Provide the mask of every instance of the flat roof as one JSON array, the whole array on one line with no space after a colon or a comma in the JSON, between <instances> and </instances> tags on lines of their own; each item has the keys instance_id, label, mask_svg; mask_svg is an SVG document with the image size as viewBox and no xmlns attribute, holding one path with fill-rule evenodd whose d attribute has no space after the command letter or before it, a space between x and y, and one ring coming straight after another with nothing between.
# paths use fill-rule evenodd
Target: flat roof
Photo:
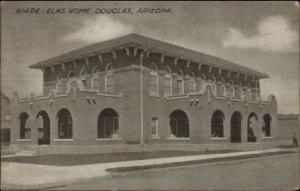
<instances>
[{"instance_id":1,"label":"flat roof","mask_svg":"<svg viewBox=\"0 0 300 191\"><path fill-rule=\"evenodd\" d=\"M81 48L77 49L55 57L39 62L30 66L29 68L40 69L46 66L57 64L59 62L65 62L89 55L109 49L113 50L115 48L125 46L123 47L129 46L145 48L172 56L181 58L182 59L190 60L194 62L220 68L257 76L259 78L266 78L269 76L267 74L248 68L220 58L206 54L172 44L154 39L136 34L132 33L127 35L94 44Z\"/></svg>"}]
</instances>

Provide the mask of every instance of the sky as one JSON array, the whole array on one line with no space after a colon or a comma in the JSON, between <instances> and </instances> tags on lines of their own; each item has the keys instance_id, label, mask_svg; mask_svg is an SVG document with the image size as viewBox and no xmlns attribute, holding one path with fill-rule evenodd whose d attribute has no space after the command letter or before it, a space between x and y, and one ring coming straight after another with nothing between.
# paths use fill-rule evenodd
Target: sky
<instances>
[{"instance_id":1,"label":"sky","mask_svg":"<svg viewBox=\"0 0 300 191\"><path fill-rule=\"evenodd\" d=\"M274 94L278 102L278 109L280 113L299 113L299 3L291 1L239 2L174 2L170 1L152 2L57 2L37 1L33 2L1 2L1 90L10 97L17 90L21 97L28 97L32 91L35 95L42 95L42 71L34 69L30 69L29 65L70 51L88 45L131 33L136 33L222 58L233 62L269 74L269 78L261 80L261 95L265 100L270 94ZM132 14L96 14L97 9L107 10L112 8L131 9ZM145 8L161 8L170 9L170 13L137 13L138 10ZM67 12L71 8L81 8L90 9L88 14L80 13L76 14ZM17 13L17 9L33 9L39 13Z\"/></svg>"}]
</instances>

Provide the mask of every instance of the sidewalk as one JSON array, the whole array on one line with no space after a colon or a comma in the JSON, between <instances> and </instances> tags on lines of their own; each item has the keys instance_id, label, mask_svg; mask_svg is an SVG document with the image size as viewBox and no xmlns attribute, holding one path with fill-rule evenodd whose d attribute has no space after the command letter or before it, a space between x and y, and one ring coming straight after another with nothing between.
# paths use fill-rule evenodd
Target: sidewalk
<instances>
[{"instance_id":1,"label":"sidewalk","mask_svg":"<svg viewBox=\"0 0 300 191\"><path fill-rule=\"evenodd\" d=\"M151 159L128 161L94 164L85 165L69 166L56 166L42 165L30 164L7 162L2 162L1 167L1 173L2 181L1 183L3 188L24 189L32 189L45 188L47 187L64 185L76 182L99 177L103 177L108 175L107 169L126 167L139 167L153 165L158 165L192 161L199 161L209 159L223 158L247 155L251 155L267 153L273 153L285 150L283 149L272 149L268 150L251 151L228 153L187 156L165 158Z\"/></svg>"}]
</instances>

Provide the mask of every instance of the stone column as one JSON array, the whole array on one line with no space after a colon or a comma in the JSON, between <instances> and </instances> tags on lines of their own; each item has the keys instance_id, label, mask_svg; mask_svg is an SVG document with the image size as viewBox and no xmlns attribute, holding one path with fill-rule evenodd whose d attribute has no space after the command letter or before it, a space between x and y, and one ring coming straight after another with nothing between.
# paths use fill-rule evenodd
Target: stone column
<instances>
[{"instance_id":1,"label":"stone column","mask_svg":"<svg viewBox=\"0 0 300 191\"><path fill-rule=\"evenodd\" d=\"M248 132L247 133L248 129L248 115L250 114L246 113L247 114L243 116L241 123L241 142L247 142Z\"/></svg>"}]
</instances>

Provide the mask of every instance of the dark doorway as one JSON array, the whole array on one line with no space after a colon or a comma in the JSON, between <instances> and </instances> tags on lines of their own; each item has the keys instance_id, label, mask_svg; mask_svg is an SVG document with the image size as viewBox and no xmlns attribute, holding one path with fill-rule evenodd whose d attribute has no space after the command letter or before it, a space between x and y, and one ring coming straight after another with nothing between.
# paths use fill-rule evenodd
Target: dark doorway
<instances>
[{"instance_id":1,"label":"dark doorway","mask_svg":"<svg viewBox=\"0 0 300 191\"><path fill-rule=\"evenodd\" d=\"M24 112L19 115L20 127L20 139L30 139L31 135L31 130L28 126L27 123L27 119L28 121L29 115L26 113Z\"/></svg>"},{"instance_id":2,"label":"dark doorway","mask_svg":"<svg viewBox=\"0 0 300 191\"><path fill-rule=\"evenodd\" d=\"M110 108L109 108L102 110L98 118L98 138L113 138L114 136L118 136L119 125L118 118L119 118L118 113L114 110Z\"/></svg>"},{"instance_id":3,"label":"dark doorway","mask_svg":"<svg viewBox=\"0 0 300 191\"><path fill-rule=\"evenodd\" d=\"M269 114L265 114L263 118L264 122L264 124L262 128L263 132L264 132L264 136L269 137L271 136L271 125L272 119L270 115Z\"/></svg>"},{"instance_id":4,"label":"dark doorway","mask_svg":"<svg viewBox=\"0 0 300 191\"><path fill-rule=\"evenodd\" d=\"M211 120L211 137L224 137L224 121L225 117L224 113L220 110L216 110L213 114Z\"/></svg>"},{"instance_id":5,"label":"dark doorway","mask_svg":"<svg viewBox=\"0 0 300 191\"><path fill-rule=\"evenodd\" d=\"M188 117L185 112L184 112L180 110L175 110L177 111L173 111L170 115L170 121L171 133L176 137L189 137L189 121Z\"/></svg>"},{"instance_id":6,"label":"dark doorway","mask_svg":"<svg viewBox=\"0 0 300 191\"><path fill-rule=\"evenodd\" d=\"M37 118L39 121L40 126L38 128L38 143L39 145L46 144L50 144L50 119L46 111L40 111L37 116Z\"/></svg>"},{"instance_id":7,"label":"dark doorway","mask_svg":"<svg viewBox=\"0 0 300 191\"><path fill-rule=\"evenodd\" d=\"M72 139L73 137L73 125L71 113L66 109L64 108L60 110L59 111L57 115L58 123L58 138L61 139Z\"/></svg>"},{"instance_id":8,"label":"dark doorway","mask_svg":"<svg viewBox=\"0 0 300 191\"><path fill-rule=\"evenodd\" d=\"M236 111L237 112L234 112L231 118L231 142L236 143L240 143L241 141L241 126L242 116L240 112Z\"/></svg>"}]
</instances>

